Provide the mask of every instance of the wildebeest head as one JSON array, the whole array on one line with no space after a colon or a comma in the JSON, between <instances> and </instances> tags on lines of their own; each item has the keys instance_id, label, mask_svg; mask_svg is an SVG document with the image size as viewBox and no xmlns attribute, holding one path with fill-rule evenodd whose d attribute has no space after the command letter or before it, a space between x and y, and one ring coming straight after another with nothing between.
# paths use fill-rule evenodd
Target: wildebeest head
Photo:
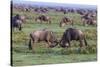
<instances>
[{"instance_id":1,"label":"wildebeest head","mask_svg":"<svg viewBox=\"0 0 100 67\"><path fill-rule=\"evenodd\" d=\"M53 47L57 46L58 45L58 41L56 36L55 36L54 32L50 32L51 36L51 41L50 39L51 44L48 46L52 48Z\"/></svg>"},{"instance_id":2,"label":"wildebeest head","mask_svg":"<svg viewBox=\"0 0 100 67\"><path fill-rule=\"evenodd\" d=\"M60 39L59 45L64 48L69 46L69 45L65 36L66 36L66 35L65 31L64 33L61 40Z\"/></svg>"}]
</instances>

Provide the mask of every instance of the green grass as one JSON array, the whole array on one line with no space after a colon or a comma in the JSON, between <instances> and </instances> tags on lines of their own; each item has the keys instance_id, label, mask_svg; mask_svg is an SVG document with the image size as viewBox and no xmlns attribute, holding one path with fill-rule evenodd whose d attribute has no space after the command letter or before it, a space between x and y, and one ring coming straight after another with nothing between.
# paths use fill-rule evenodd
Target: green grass
<instances>
[{"instance_id":1,"label":"green grass","mask_svg":"<svg viewBox=\"0 0 100 67\"><path fill-rule=\"evenodd\" d=\"M85 62L88 61L86 62L91 61L96 61L97 57L96 58L96 54L91 54L87 55L81 54L74 54L66 55L62 55L48 54L30 54L32 53L29 54L25 53L27 54L23 54L19 53L21 54L14 54L14 60L13 65L18 65L18 66L22 65L20 66L25 65L36 65L40 64L38 65L43 64L52 64L65 63L70 63L81 62Z\"/></svg>"},{"instance_id":2,"label":"green grass","mask_svg":"<svg viewBox=\"0 0 100 67\"><path fill-rule=\"evenodd\" d=\"M97 56L96 53L86 54L84 54L82 53L83 54L77 53L76 54L74 53L67 54L66 51L67 53L66 49L58 48L57 47L52 49L43 48L43 45L40 49L40 47L36 47L39 49L35 49L35 53L31 53L33 52L29 50L28 49L27 45L24 45L20 44L15 46L15 45L14 43L13 50L13 63L14 67L15 65L19 66L28 65L36 65L40 64L38 65L43 64L51 64L66 63L70 63L81 62L96 61L97 60ZM73 48L76 49L73 51L77 51L77 48Z\"/></svg>"},{"instance_id":3,"label":"green grass","mask_svg":"<svg viewBox=\"0 0 100 67\"><path fill-rule=\"evenodd\" d=\"M40 24L34 21L34 18L37 16L39 16L39 14L30 12L24 12L16 10L14 10L13 13L13 15L16 15L17 13L23 15L24 15L29 19L27 19L25 24L23 24L23 29L20 33L17 29L17 31L13 31L12 34L13 35L12 38L12 50L13 48L12 53L13 51L12 57L13 62L12 62L14 66L32 65L49 64L67 63L83 62L90 61L96 61L97 59L97 35L96 26L92 26L88 25L87 26L83 26L80 19L80 15L78 14L69 13L64 15L63 13L55 12L57 13L51 12L50 12L45 15L51 16L52 18L52 23L50 24L45 24L47 23ZM33 51L28 49L29 36L30 32L37 30L44 29L42 28L47 28L51 30L56 34L58 39L60 39L63 34L63 33L67 28L72 27L71 25L67 25L64 27L60 28L59 25L60 19L64 16L68 16L72 18L74 18L74 24L73 28L76 28L81 30L85 33L88 44L88 47L87 47L80 49L79 46L79 42L77 41L72 41L71 44L71 48L65 49L62 48L58 46L54 48L49 48L49 49L45 47L45 42L36 43L35 46L35 50L34 48L35 53L31 52Z\"/></svg>"}]
</instances>

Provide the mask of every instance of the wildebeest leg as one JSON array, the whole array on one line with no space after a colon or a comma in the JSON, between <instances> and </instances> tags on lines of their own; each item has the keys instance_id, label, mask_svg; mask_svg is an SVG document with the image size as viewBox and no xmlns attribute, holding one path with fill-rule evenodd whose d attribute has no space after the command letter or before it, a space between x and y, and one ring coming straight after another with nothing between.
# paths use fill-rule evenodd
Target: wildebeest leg
<instances>
[{"instance_id":1,"label":"wildebeest leg","mask_svg":"<svg viewBox=\"0 0 100 67\"><path fill-rule=\"evenodd\" d=\"M84 36L84 41L86 47L88 45L85 37Z\"/></svg>"},{"instance_id":2,"label":"wildebeest leg","mask_svg":"<svg viewBox=\"0 0 100 67\"><path fill-rule=\"evenodd\" d=\"M38 41L38 38L34 37L33 44L32 45L33 49L32 47L33 52L35 52L34 49L35 46Z\"/></svg>"},{"instance_id":3,"label":"wildebeest leg","mask_svg":"<svg viewBox=\"0 0 100 67\"><path fill-rule=\"evenodd\" d=\"M35 43L39 42L37 41L39 40L34 40L32 46L32 52L35 53L34 47Z\"/></svg>"},{"instance_id":4,"label":"wildebeest leg","mask_svg":"<svg viewBox=\"0 0 100 67\"><path fill-rule=\"evenodd\" d=\"M51 24L51 20L47 21L50 23L48 24Z\"/></svg>"},{"instance_id":5,"label":"wildebeest leg","mask_svg":"<svg viewBox=\"0 0 100 67\"><path fill-rule=\"evenodd\" d=\"M80 47L83 47L83 40L80 39L79 41L80 43Z\"/></svg>"},{"instance_id":6,"label":"wildebeest leg","mask_svg":"<svg viewBox=\"0 0 100 67\"><path fill-rule=\"evenodd\" d=\"M20 32L22 29L21 23L18 23L18 28Z\"/></svg>"},{"instance_id":7,"label":"wildebeest leg","mask_svg":"<svg viewBox=\"0 0 100 67\"><path fill-rule=\"evenodd\" d=\"M32 50L33 54L34 52L34 43L38 42L36 40L32 35L31 33L30 35L31 39L33 43L31 44Z\"/></svg>"},{"instance_id":8,"label":"wildebeest leg","mask_svg":"<svg viewBox=\"0 0 100 67\"><path fill-rule=\"evenodd\" d=\"M51 44L48 40L46 46L48 49Z\"/></svg>"},{"instance_id":9,"label":"wildebeest leg","mask_svg":"<svg viewBox=\"0 0 100 67\"><path fill-rule=\"evenodd\" d=\"M70 41L68 41L68 47L72 46L70 45Z\"/></svg>"},{"instance_id":10,"label":"wildebeest leg","mask_svg":"<svg viewBox=\"0 0 100 67\"><path fill-rule=\"evenodd\" d=\"M70 40L71 42L70 32L68 32L66 37L67 41L68 47L70 47Z\"/></svg>"},{"instance_id":11,"label":"wildebeest leg","mask_svg":"<svg viewBox=\"0 0 100 67\"><path fill-rule=\"evenodd\" d=\"M29 46L29 50L32 50L33 54L34 52L34 40L30 38L28 48ZM33 40L33 44L32 42Z\"/></svg>"},{"instance_id":12,"label":"wildebeest leg","mask_svg":"<svg viewBox=\"0 0 100 67\"><path fill-rule=\"evenodd\" d=\"M33 49L32 48L31 39L30 37L28 48L29 46L29 50Z\"/></svg>"},{"instance_id":13,"label":"wildebeest leg","mask_svg":"<svg viewBox=\"0 0 100 67\"><path fill-rule=\"evenodd\" d=\"M19 27L19 31L23 30L22 29L21 24Z\"/></svg>"}]
</instances>

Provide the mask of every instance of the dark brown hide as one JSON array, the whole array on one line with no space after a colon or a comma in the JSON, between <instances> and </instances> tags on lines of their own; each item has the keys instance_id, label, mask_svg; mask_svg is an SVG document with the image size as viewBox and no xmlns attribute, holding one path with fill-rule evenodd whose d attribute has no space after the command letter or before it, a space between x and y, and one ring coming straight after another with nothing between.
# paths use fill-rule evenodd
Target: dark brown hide
<instances>
[{"instance_id":1,"label":"dark brown hide","mask_svg":"<svg viewBox=\"0 0 100 67\"><path fill-rule=\"evenodd\" d=\"M70 45L70 41L75 40L80 42L80 47L84 46L83 45L83 41L84 41L86 46L87 46L87 42L86 41L85 36L81 30L72 28L68 28L63 34L63 35L60 41L60 46L63 47L69 47Z\"/></svg>"}]
</instances>

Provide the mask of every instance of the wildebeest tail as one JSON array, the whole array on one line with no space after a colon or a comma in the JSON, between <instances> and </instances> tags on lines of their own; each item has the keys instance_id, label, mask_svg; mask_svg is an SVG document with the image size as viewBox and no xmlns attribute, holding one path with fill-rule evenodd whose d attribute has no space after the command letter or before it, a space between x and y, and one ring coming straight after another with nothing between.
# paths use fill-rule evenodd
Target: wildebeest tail
<instances>
[{"instance_id":1,"label":"wildebeest tail","mask_svg":"<svg viewBox=\"0 0 100 67\"><path fill-rule=\"evenodd\" d=\"M19 27L19 31L23 30L22 29L21 24Z\"/></svg>"},{"instance_id":2,"label":"wildebeest tail","mask_svg":"<svg viewBox=\"0 0 100 67\"><path fill-rule=\"evenodd\" d=\"M88 45L85 37L84 39L85 45L87 46Z\"/></svg>"},{"instance_id":3,"label":"wildebeest tail","mask_svg":"<svg viewBox=\"0 0 100 67\"><path fill-rule=\"evenodd\" d=\"M31 33L30 36L29 44L28 47L29 45L29 50L33 49L32 48L31 41Z\"/></svg>"},{"instance_id":4,"label":"wildebeest tail","mask_svg":"<svg viewBox=\"0 0 100 67\"><path fill-rule=\"evenodd\" d=\"M28 47L29 45L29 50L33 49L32 48L31 41L31 39L30 38L29 43Z\"/></svg>"}]
</instances>

